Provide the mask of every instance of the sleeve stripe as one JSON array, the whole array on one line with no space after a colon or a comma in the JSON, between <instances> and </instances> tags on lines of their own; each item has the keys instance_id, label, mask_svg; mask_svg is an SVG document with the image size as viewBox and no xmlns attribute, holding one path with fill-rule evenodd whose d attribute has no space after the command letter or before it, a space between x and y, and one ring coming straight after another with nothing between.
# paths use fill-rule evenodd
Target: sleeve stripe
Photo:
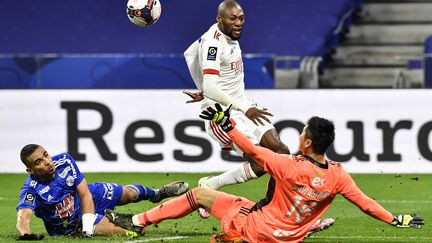
<instances>
[{"instance_id":1,"label":"sleeve stripe","mask_svg":"<svg viewBox=\"0 0 432 243\"><path fill-rule=\"evenodd\" d=\"M204 69L203 72L203 74L210 74L219 75L219 70L211 69Z\"/></svg>"}]
</instances>

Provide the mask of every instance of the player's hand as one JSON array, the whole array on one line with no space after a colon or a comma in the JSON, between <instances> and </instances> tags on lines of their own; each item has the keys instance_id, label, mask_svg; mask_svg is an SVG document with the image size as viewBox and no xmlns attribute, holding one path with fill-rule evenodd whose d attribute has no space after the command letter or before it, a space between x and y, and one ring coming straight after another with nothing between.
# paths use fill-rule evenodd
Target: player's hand
<instances>
[{"instance_id":1,"label":"player's hand","mask_svg":"<svg viewBox=\"0 0 432 243\"><path fill-rule=\"evenodd\" d=\"M392 223L391 223L393 226L406 228L408 227L417 228L421 228L422 225L424 225L424 220L417 214L412 214L410 215L406 214L402 214L400 215L394 216L394 219Z\"/></svg>"},{"instance_id":2,"label":"player's hand","mask_svg":"<svg viewBox=\"0 0 432 243\"><path fill-rule=\"evenodd\" d=\"M199 116L203 119L210 120L218 124L219 124L223 131L227 132L231 131L234 127L230 119L230 110L232 106L231 104L224 112L220 104L216 103L215 106L216 110L211 107L207 107L205 110L203 110Z\"/></svg>"},{"instance_id":3,"label":"player's hand","mask_svg":"<svg viewBox=\"0 0 432 243\"><path fill-rule=\"evenodd\" d=\"M249 118L250 120L254 122L255 125L264 125L263 119L269 123L271 123L271 122L267 116L273 116L273 114L269 112L268 112L266 108L260 109L259 109L256 107L251 107L246 111L245 116Z\"/></svg>"},{"instance_id":4,"label":"player's hand","mask_svg":"<svg viewBox=\"0 0 432 243\"><path fill-rule=\"evenodd\" d=\"M188 96L192 99L185 102L187 103L193 103L198 102L204 99L204 97L202 91L194 92L183 91L184 94L188 95Z\"/></svg>"},{"instance_id":5,"label":"player's hand","mask_svg":"<svg viewBox=\"0 0 432 243\"><path fill-rule=\"evenodd\" d=\"M29 241L33 241L42 240L44 239L44 235L42 234L39 235L31 233L29 234L24 234L19 236L17 240Z\"/></svg>"}]
</instances>

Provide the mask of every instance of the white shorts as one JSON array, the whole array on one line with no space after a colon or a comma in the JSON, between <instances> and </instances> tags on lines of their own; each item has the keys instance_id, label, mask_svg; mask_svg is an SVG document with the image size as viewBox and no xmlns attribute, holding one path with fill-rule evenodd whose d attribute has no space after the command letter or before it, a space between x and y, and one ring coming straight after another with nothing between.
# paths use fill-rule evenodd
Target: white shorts
<instances>
[{"instance_id":1,"label":"white shorts","mask_svg":"<svg viewBox=\"0 0 432 243\"><path fill-rule=\"evenodd\" d=\"M249 138L250 141L255 144L260 144L261 139L264 134L271 129L274 129L274 126L270 123L263 121L264 125L256 125L240 111L232 109L230 118L235 121L236 125L236 129ZM229 150L233 149L238 153L242 155L243 153L238 147L233 144L229 136L221 129L219 125L211 121L205 121L205 129L212 139L219 143L219 144L223 150Z\"/></svg>"}]
</instances>

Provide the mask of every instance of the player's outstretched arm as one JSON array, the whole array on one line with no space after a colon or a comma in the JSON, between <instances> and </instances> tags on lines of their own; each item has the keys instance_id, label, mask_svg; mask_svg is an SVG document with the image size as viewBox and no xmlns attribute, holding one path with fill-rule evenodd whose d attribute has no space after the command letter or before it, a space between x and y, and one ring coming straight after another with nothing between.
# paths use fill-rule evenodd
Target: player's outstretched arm
<instances>
[{"instance_id":1,"label":"player's outstretched arm","mask_svg":"<svg viewBox=\"0 0 432 243\"><path fill-rule=\"evenodd\" d=\"M96 215L94 213L94 204L93 200L92 195L88 187L88 185L85 179L83 179L77 186L76 188L81 200L82 214L82 228L83 236L87 237L91 237L93 234L94 227L94 223L96 219Z\"/></svg>"},{"instance_id":2,"label":"player's outstretched arm","mask_svg":"<svg viewBox=\"0 0 432 243\"><path fill-rule=\"evenodd\" d=\"M417 214L403 214L395 216L390 212L388 211L377 202L366 195L360 190L352 178L345 170L341 169L340 174L341 175L338 186L338 193L357 206L364 212L369 215L375 218L390 224L397 227L401 227L406 228L410 227L415 228L419 228L424 224L424 220Z\"/></svg>"},{"instance_id":3,"label":"player's outstretched arm","mask_svg":"<svg viewBox=\"0 0 432 243\"><path fill-rule=\"evenodd\" d=\"M17 211L17 219L16 228L19 233L19 236L17 240L42 240L44 237L44 235L38 235L31 233L30 222L33 212L31 209L27 208L23 208Z\"/></svg>"},{"instance_id":4,"label":"player's outstretched arm","mask_svg":"<svg viewBox=\"0 0 432 243\"><path fill-rule=\"evenodd\" d=\"M221 127L223 131L227 133L241 150L255 161L262 166L267 160L272 161L268 159L276 154L276 153L266 148L254 145L248 138L236 130L231 132L229 131L234 130L235 122L230 120L230 113L231 105L224 111L220 105L221 104L215 103L215 109L211 107L207 107L207 109L203 110L199 116L203 119L210 120L216 123Z\"/></svg>"},{"instance_id":5,"label":"player's outstretched arm","mask_svg":"<svg viewBox=\"0 0 432 243\"><path fill-rule=\"evenodd\" d=\"M403 214L395 216L391 224L391 225L402 228L409 228L407 227L416 228L421 228L424 224L424 220L420 215L413 213L415 214L408 215L410 214Z\"/></svg>"}]
</instances>

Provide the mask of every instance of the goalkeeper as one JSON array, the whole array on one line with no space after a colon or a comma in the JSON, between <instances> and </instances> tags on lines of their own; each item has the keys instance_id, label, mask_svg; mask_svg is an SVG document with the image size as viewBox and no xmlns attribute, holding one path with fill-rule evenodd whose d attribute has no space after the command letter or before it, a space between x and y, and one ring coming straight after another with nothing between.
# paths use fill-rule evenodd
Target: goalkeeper
<instances>
[{"instance_id":1,"label":"goalkeeper","mask_svg":"<svg viewBox=\"0 0 432 243\"><path fill-rule=\"evenodd\" d=\"M184 195L166 202L162 205L140 214L134 215L121 214L108 209L106 215L112 222L126 229L138 226L143 227L153 224L157 224L166 219L174 219L186 216L199 207L203 207L221 222L222 234L212 237L212 241L261 242L301 242L306 236L312 224L324 214L337 194L340 194L370 216L394 226L419 228L424 224L424 220L417 214L402 214L396 216L386 210L374 200L365 195L357 186L349 174L342 168L341 164L326 159L324 153L333 142L335 137L334 124L325 118L313 117L309 119L299 138L299 147L300 155L289 155L276 153L266 148L256 146L235 128L235 124L230 121L229 108L223 111L220 105L216 104L214 109L210 107L203 111L200 117L218 123L240 149L263 167L265 171L275 179L276 183L274 195L268 205L260 208L255 207L255 203L247 199L204 187L195 188Z\"/></svg>"}]
</instances>

